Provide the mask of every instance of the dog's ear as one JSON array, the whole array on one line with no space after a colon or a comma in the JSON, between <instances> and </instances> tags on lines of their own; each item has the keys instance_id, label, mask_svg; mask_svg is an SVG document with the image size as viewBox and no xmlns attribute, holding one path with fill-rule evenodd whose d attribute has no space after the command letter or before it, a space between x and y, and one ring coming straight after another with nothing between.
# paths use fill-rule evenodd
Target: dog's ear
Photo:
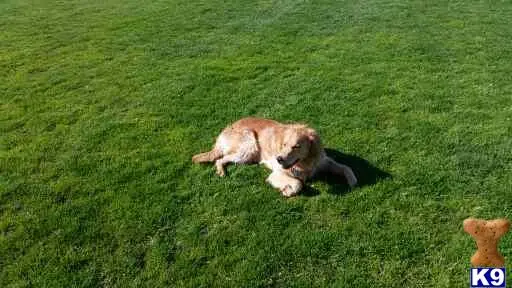
<instances>
[{"instance_id":1,"label":"dog's ear","mask_svg":"<svg viewBox=\"0 0 512 288\"><path fill-rule=\"evenodd\" d=\"M315 156L321 153L322 148L320 138L317 132L314 130L310 128L309 127L306 131L306 134L309 140L310 144L310 150L309 152L310 156Z\"/></svg>"}]
</instances>

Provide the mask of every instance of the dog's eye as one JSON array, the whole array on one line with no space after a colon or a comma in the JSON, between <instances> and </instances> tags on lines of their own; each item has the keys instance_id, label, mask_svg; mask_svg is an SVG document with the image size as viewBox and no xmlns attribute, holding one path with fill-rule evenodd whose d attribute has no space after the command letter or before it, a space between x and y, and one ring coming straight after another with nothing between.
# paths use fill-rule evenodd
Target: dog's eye
<instances>
[{"instance_id":1,"label":"dog's eye","mask_svg":"<svg viewBox=\"0 0 512 288\"><path fill-rule=\"evenodd\" d=\"M292 147L294 149L299 149L300 148L300 144L297 144Z\"/></svg>"}]
</instances>

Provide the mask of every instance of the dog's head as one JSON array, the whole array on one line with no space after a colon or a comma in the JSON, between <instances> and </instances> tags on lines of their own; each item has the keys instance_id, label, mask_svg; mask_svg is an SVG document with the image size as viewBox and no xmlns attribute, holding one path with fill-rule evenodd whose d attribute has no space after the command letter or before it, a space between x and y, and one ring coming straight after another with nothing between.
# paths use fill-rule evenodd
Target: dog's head
<instances>
[{"instance_id":1,"label":"dog's head","mask_svg":"<svg viewBox=\"0 0 512 288\"><path fill-rule=\"evenodd\" d=\"M280 151L276 159L281 166L286 169L290 168L298 162L309 157L315 157L320 153L321 147L319 136L314 130L304 125L292 125L284 130Z\"/></svg>"}]
</instances>

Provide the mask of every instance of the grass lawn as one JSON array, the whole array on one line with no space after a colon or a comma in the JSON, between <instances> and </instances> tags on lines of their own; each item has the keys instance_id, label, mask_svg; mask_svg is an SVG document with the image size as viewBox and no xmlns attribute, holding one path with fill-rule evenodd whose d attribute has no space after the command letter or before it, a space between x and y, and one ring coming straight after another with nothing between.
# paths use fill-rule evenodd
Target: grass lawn
<instances>
[{"instance_id":1,"label":"grass lawn","mask_svg":"<svg viewBox=\"0 0 512 288\"><path fill-rule=\"evenodd\" d=\"M51 1L0 0L0 287L468 287L469 259L475 250L474 242L461 228L465 217L493 218L512 217L512 24L512 3L508 1L403 1L399 0L325 1L263 0ZM226 179L217 177L212 166L191 164L191 155L209 149L220 130L231 121L250 115L308 123L319 131L326 146L367 164L353 168L364 183L350 192L343 183L312 182L312 192L287 200L263 182L269 172L259 166L229 167ZM512 264L512 235L502 239L501 251Z\"/></svg>"}]
</instances>

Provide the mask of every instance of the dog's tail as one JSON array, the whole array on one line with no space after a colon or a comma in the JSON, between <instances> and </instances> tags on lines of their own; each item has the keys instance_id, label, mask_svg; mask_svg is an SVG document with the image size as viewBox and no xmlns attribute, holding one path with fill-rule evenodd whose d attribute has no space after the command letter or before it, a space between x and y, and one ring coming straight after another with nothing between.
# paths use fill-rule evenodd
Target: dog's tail
<instances>
[{"instance_id":1,"label":"dog's tail","mask_svg":"<svg viewBox=\"0 0 512 288\"><path fill-rule=\"evenodd\" d=\"M192 157L192 161L195 163L213 162L214 161L223 157L223 154L221 150L215 148L208 152L198 154Z\"/></svg>"},{"instance_id":2,"label":"dog's tail","mask_svg":"<svg viewBox=\"0 0 512 288\"><path fill-rule=\"evenodd\" d=\"M344 176L347 180L348 184L352 187L356 186L357 182L357 179L351 168L345 165L338 163L332 159L328 157L326 157L323 165L325 170L331 173L338 175Z\"/></svg>"}]
</instances>

